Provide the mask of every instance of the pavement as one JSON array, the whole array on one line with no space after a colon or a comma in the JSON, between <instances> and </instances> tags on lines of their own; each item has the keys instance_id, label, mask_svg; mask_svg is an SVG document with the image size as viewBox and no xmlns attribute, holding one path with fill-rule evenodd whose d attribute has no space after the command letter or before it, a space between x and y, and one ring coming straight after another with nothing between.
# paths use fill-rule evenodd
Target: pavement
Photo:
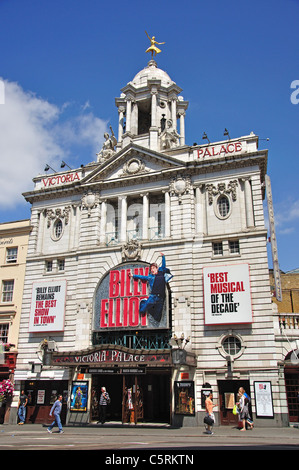
<instances>
[{"instance_id":1,"label":"pavement","mask_svg":"<svg viewBox=\"0 0 299 470\"><path fill-rule=\"evenodd\" d=\"M255 427L251 430L242 432L235 427L225 426L214 427L212 435L206 435L204 427L188 427L176 428L165 425L123 425L115 423L106 423L102 425L91 424L84 426L63 426L64 434L59 434L57 428L53 428L53 433L49 434L46 427L40 424L13 425L9 424L0 425L0 450L27 450L31 451L48 450L78 450L101 451L102 459L115 458L125 455L130 456L146 456L144 462L155 464L161 464L166 462L149 461L150 456L181 455L188 456L197 459L200 450L299 450L299 427ZM109 463L118 464L115 460ZM178 463L191 463L183 461ZM130 465L134 467L134 462Z\"/></svg>"}]
</instances>

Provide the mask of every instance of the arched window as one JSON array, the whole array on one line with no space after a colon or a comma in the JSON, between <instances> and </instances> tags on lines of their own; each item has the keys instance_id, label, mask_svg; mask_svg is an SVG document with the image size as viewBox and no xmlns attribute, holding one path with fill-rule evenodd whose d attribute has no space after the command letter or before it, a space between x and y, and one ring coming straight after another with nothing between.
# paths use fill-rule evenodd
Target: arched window
<instances>
[{"instance_id":1,"label":"arched window","mask_svg":"<svg viewBox=\"0 0 299 470\"><path fill-rule=\"evenodd\" d=\"M217 204L219 216L222 218L224 218L228 217L230 210L230 203L228 197L224 195L221 195L218 199Z\"/></svg>"},{"instance_id":2,"label":"arched window","mask_svg":"<svg viewBox=\"0 0 299 470\"><path fill-rule=\"evenodd\" d=\"M54 229L53 233L54 237L55 240L59 240L61 238L63 230L63 224L61 220L62 219L58 219L55 223L54 225Z\"/></svg>"}]
</instances>

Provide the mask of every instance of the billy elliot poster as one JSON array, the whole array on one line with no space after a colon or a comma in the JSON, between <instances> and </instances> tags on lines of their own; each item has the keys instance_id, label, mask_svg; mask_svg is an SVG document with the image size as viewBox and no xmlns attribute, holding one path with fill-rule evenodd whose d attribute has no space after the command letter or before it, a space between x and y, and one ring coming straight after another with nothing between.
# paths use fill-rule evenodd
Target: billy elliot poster
<instances>
[{"instance_id":1,"label":"billy elliot poster","mask_svg":"<svg viewBox=\"0 0 299 470\"><path fill-rule=\"evenodd\" d=\"M203 268L204 299L205 325L252 323L252 311L249 268L248 264L233 265L213 266Z\"/></svg>"},{"instance_id":2,"label":"billy elliot poster","mask_svg":"<svg viewBox=\"0 0 299 470\"><path fill-rule=\"evenodd\" d=\"M133 279L129 274L135 274L143 276L148 276L149 272L149 265L139 262L117 266L110 270L103 278L96 289L95 298L94 331L132 329L145 329L168 328L168 317L167 313L168 307L168 297L166 296L161 317L158 322L150 313L141 314L139 311L140 300L147 299L150 292L146 281L138 279Z\"/></svg>"},{"instance_id":3,"label":"billy elliot poster","mask_svg":"<svg viewBox=\"0 0 299 470\"><path fill-rule=\"evenodd\" d=\"M58 281L36 282L33 283L30 315L29 324L29 332L56 332L64 330L64 322L66 293L66 286L67 284L66 280L60 280Z\"/></svg>"}]
</instances>

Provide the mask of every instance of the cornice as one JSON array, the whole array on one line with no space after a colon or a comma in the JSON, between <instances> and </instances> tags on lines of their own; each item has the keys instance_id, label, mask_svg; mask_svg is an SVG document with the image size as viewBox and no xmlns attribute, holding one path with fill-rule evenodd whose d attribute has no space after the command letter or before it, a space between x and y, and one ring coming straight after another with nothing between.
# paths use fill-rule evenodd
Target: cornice
<instances>
[{"instance_id":1,"label":"cornice","mask_svg":"<svg viewBox=\"0 0 299 470\"><path fill-rule=\"evenodd\" d=\"M23 195L28 202L32 203L36 201L55 199L77 195L82 195L87 190L93 188L99 191L103 189L111 188L121 188L131 186L144 185L150 182L154 182L163 181L167 178L171 179L176 175L207 175L205 174L235 169L249 168L251 166L258 166L261 174L261 182L263 183L267 168L267 162L268 150L262 150L249 153L212 158L204 160L194 160L187 162L183 162L171 157L167 156L168 162L174 165L166 168L162 168L156 171L131 175L123 175L114 179L104 179L107 170L101 166L93 171L83 179L65 186L60 186L52 188L43 188L39 190L23 193ZM139 152L139 155L143 155L163 161L163 157L159 152L148 151L142 147L133 146L126 156L131 156L135 152ZM102 176L104 178L96 180L97 172L104 170ZM110 170L114 168L116 162L111 161L108 166ZM129 149L127 148L122 150L121 154L126 153Z\"/></svg>"}]
</instances>

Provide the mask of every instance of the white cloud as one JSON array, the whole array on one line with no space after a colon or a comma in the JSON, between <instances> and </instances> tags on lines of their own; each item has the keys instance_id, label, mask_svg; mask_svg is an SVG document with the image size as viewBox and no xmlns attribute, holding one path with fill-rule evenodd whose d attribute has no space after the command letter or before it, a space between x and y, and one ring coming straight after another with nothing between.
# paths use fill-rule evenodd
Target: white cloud
<instances>
[{"instance_id":1,"label":"white cloud","mask_svg":"<svg viewBox=\"0 0 299 470\"><path fill-rule=\"evenodd\" d=\"M64 121L63 113L67 109L69 114L72 104L66 103L60 108L37 96L31 92L25 92L18 83L1 80L4 84L5 98L5 103L0 105L0 151L1 161L0 184L0 208L12 208L23 201L22 193L32 188L32 178L38 174L43 173L46 162L55 168L60 170L60 162L68 157L71 158L70 147L77 146L87 146L90 157L89 161L95 160L95 153L100 150L103 139L103 135L107 128L107 123L90 112L84 115L84 110L88 109L89 105L85 104L82 110Z\"/></svg>"},{"instance_id":2,"label":"white cloud","mask_svg":"<svg viewBox=\"0 0 299 470\"><path fill-rule=\"evenodd\" d=\"M278 232L283 235L287 235L293 233L299 220L299 200L294 200L292 197L287 200L280 203L274 208L275 220L275 224Z\"/></svg>"}]
</instances>

